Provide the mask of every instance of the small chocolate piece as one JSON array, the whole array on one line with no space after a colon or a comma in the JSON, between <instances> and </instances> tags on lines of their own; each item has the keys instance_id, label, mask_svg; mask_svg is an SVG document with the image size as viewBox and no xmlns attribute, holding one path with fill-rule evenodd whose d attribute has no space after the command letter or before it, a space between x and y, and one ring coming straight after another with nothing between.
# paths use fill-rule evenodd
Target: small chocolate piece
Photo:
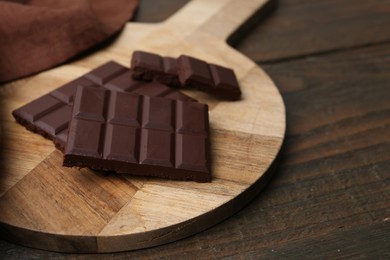
<instances>
[{"instance_id":1,"label":"small chocolate piece","mask_svg":"<svg viewBox=\"0 0 390 260\"><path fill-rule=\"evenodd\" d=\"M209 65L214 82L214 87L211 91L215 95L225 99L238 100L241 96L241 91L239 87L239 84L236 77L234 72L232 69L213 64L209 64Z\"/></svg>"},{"instance_id":2,"label":"small chocolate piece","mask_svg":"<svg viewBox=\"0 0 390 260\"><path fill-rule=\"evenodd\" d=\"M211 182L210 163L209 140L208 106L197 102L189 102L122 92L110 91L102 88L84 87L80 86L77 90L70 124L63 165L68 166L88 167L98 170L106 170L137 175L150 176L180 180L193 180L199 182Z\"/></svg>"},{"instance_id":3,"label":"small chocolate piece","mask_svg":"<svg viewBox=\"0 0 390 260\"><path fill-rule=\"evenodd\" d=\"M241 93L237 79L233 70L228 68L213 64L209 64L201 60L185 55L181 55L177 60L178 72L180 83L185 87L198 89L209 93L223 99L234 100L240 99Z\"/></svg>"},{"instance_id":4,"label":"small chocolate piece","mask_svg":"<svg viewBox=\"0 0 390 260\"><path fill-rule=\"evenodd\" d=\"M136 79L141 79L147 81L156 80L164 84L174 87L180 87L180 84L178 76L177 71L176 59L169 57L162 57L156 54L140 51L134 51L131 62L131 68L133 71L133 77Z\"/></svg>"},{"instance_id":5,"label":"small chocolate piece","mask_svg":"<svg viewBox=\"0 0 390 260\"><path fill-rule=\"evenodd\" d=\"M162 57L156 54L140 51L134 51L132 59L131 66L134 71L133 75L134 78L149 81L153 79L173 87L180 87L193 88L204 91L223 99L234 100L240 99L241 95L241 91L237 79L233 70L229 68L224 67L214 64L209 64L204 61L186 55L182 55L177 59L166 57Z\"/></svg>"},{"instance_id":6,"label":"small chocolate piece","mask_svg":"<svg viewBox=\"0 0 390 260\"><path fill-rule=\"evenodd\" d=\"M13 115L18 123L23 125L29 130L37 133L49 139L53 140L57 148L63 151L67 138L68 126L71 116L71 107L73 103L76 90L78 86L87 86L107 89L125 92L134 92L138 94L165 97L180 100L195 101L195 100L175 90L157 82L146 82L133 79L132 71L125 67L113 61L106 63L86 74L25 105L13 111Z\"/></svg>"},{"instance_id":7,"label":"small chocolate piece","mask_svg":"<svg viewBox=\"0 0 390 260\"><path fill-rule=\"evenodd\" d=\"M210 88L214 88L213 80L209 66L206 62L201 60L184 55L182 55L177 59L178 67L179 79L182 85L191 88L196 88L202 90L206 90L210 91Z\"/></svg>"}]
</instances>

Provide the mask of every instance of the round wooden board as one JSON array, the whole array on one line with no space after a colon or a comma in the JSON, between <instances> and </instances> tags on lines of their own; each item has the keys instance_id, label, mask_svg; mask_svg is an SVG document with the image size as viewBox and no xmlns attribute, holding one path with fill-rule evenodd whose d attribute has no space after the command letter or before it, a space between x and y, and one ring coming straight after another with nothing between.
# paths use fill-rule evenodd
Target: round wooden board
<instances>
[{"instance_id":1,"label":"round wooden board","mask_svg":"<svg viewBox=\"0 0 390 260\"><path fill-rule=\"evenodd\" d=\"M157 24L145 24L129 23L116 41L105 49L82 59L34 76L5 85L1 90L1 136L0 215L0 230L3 237L21 244L42 249L66 252L114 252L149 247L173 241L188 236L212 226L236 212L258 194L270 177L285 135L285 109L281 96L273 82L257 65L226 44L226 38L266 5L267 0L194 0L167 21ZM109 60L114 60L128 66L132 52L136 49L155 52L162 55L177 56L183 53L233 68L237 74L243 94L242 100L235 102L224 102L198 92L185 92L210 106L210 116L213 182L209 183L198 183L134 177L129 175L107 175L89 170L62 167L62 154L54 148L52 142L28 131L14 121L10 112L20 106Z\"/></svg>"}]
</instances>

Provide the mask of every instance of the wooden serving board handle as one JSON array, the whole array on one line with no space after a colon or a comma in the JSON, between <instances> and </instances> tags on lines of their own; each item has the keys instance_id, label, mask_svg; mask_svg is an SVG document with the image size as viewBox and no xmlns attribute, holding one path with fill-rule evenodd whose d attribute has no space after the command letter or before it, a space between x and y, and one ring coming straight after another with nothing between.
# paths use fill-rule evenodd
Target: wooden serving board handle
<instances>
[{"instance_id":1,"label":"wooden serving board handle","mask_svg":"<svg viewBox=\"0 0 390 260\"><path fill-rule=\"evenodd\" d=\"M114 252L149 247L177 240L208 228L235 213L259 193L272 174L284 137L285 125L285 111L281 96L271 79L252 61L228 45L226 39L255 15L267 4L268 0L193 0L166 21L155 24L128 23L116 41L106 48L91 55L29 78L13 82L0 89L2 109L1 126L2 141L0 145L1 150L0 199L0 235L7 239L32 247L63 252ZM209 105L213 181L209 183L181 182L149 178L142 178L129 175L107 175L87 169L67 168L62 166L63 155L53 147L52 142L28 131L16 123L10 114L13 110L104 63L112 59L129 67L132 52L138 49L176 57L183 53L218 64L234 68L242 91L242 100L235 102L224 102L203 93L190 91L184 92Z\"/></svg>"},{"instance_id":2,"label":"wooden serving board handle","mask_svg":"<svg viewBox=\"0 0 390 260\"><path fill-rule=\"evenodd\" d=\"M165 26L172 28L179 34L185 37L200 33L201 34L208 34L222 41L224 41L234 32L247 21L266 4L269 0L251 0L247 1L237 0L224 0L218 1L196 0L189 3L178 12L162 23Z\"/></svg>"}]
</instances>

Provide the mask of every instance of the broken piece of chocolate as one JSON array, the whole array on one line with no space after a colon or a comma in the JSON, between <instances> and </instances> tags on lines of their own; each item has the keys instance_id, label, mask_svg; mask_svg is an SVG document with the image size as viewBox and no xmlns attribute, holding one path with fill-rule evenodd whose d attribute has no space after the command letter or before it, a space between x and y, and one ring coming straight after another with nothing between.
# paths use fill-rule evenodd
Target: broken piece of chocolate
<instances>
[{"instance_id":1,"label":"broken piece of chocolate","mask_svg":"<svg viewBox=\"0 0 390 260\"><path fill-rule=\"evenodd\" d=\"M131 68L133 71L133 75L135 79L141 79L147 81L156 80L164 84L174 87L180 87L179 76L178 78L177 70L176 59L169 57L163 57L159 55L151 53L140 51L134 51L131 62Z\"/></svg>"},{"instance_id":2,"label":"broken piece of chocolate","mask_svg":"<svg viewBox=\"0 0 390 260\"><path fill-rule=\"evenodd\" d=\"M157 54L140 51L135 51L132 56L131 67L134 71L133 75L135 79L150 80L155 80L173 87L180 87L197 89L211 94L221 99L234 100L240 99L241 95L241 91L237 79L233 70L216 64L210 64L204 61L186 55L182 55L176 59L168 57L163 57Z\"/></svg>"},{"instance_id":3,"label":"broken piece of chocolate","mask_svg":"<svg viewBox=\"0 0 390 260\"><path fill-rule=\"evenodd\" d=\"M73 103L76 90L78 86L87 86L124 92L130 92L145 95L164 97L178 100L195 101L195 100L175 90L157 82L146 82L133 79L132 71L116 62L111 61L102 65L88 73L46 94L13 111L12 113L17 122L24 126L28 129L54 141L56 147L63 151L67 139L69 122L71 117L71 107Z\"/></svg>"},{"instance_id":4,"label":"broken piece of chocolate","mask_svg":"<svg viewBox=\"0 0 390 260\"><path fill-rule=\"evenodd\" d=\"M233 70L228 68L213 64L209 64L204 61L186 55L182 55L177 59L177 63L179 79L182 85L189 88L194 88L211 94L223 99L237 100L241 97L241 92L235 75Z\"/></svg>"},{"instance_id":5,"label":"broken piece of chocolate","mask_svg":"<svg viewBox=\"0 0 390 260\"><path fill-rule=\"evenodd\" d=\"M70 166L87 167L98 170L105 170L144 176L151 176L179 180L192 180L198 182L211 182L210 162L208 106L200 103L176 100L107 90L102 88L84 87L79 86L76 94L65 152L63 166Z\"/></svg>"}]
</instances>

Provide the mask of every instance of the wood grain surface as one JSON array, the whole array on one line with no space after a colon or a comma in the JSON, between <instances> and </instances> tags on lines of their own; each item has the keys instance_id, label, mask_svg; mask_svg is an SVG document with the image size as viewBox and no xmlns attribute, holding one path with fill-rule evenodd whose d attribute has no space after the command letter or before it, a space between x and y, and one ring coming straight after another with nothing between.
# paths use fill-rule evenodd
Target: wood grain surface
<instances>
[{"instance_id":1,"label":"wood grain surface","mask_svg":"<svg viewBox=\"0 0 390 260\"><path fill-rule=\"evenodd\" d=\"M390 124L389 120L390 110L389 97L390 67L389 6L386 1L335 1L279 0L277 8L236 45L238 49L260 64L275 81L285 101L287 114L287 133L280 164L268 186L254 201L234 216L208 230L183 240L149 249L105 255L90 255L62 254L33 249L0 240L0 258L10 259L31 258L81 259L100 258L127 259L131 258L168 259L198 258L265 259L275 258L386 259L390 258L390 162ZM142 11L138 19L142 21L153 21L155 16L148 13L148 9L160 10L158 15L167 17L172 14L163 2L177 3L177 0L163 1L143 0ZM321 31L313 21L314 16L318 22L323 21ZM311 39L324 36L320 45ZM275 35L279 33L281 37L264 37L266 33ZM291 50L288 45L289 41L295 44ZM288 21L296 21L292 27ZM327 7L323 13L321 6ZM347 37L349 44L344 44Z\"/></svg>"},{"instance_id":2,"label":"wood grain surface","mask_svg":"<svg viewBox=\"0 0 390 260\"><path fill-rule=\"evenodd\" d=\"M363 47L388 42L390 38L390 30L388 30L390 22L389 9L389 0L383 0L368 1L338 0L316 1L300 0L279 0L273 14L266 19L254 29L252 33L240 41L237 46L240 51L258 62L276 62L298 57L308 56L312 54L324 54L340 50L345 50L350 48Z\"/></svg>"},{"instance_id":3,"label":"wood grain surface","mask_svg":"<svg viewBox=\"0 0 390 260\"><path fill-rule=\"evenodd\" d=\"M2 126L5 141L2 145L4 174L0 182L0 225L2 237L32 247L63 252L89 253L94 252L115 252L150 247L177 240L203 230L221 221L239 210L258 194L270 178L285 135L285 109L280 93L270 78L253 62L227 45L226 39L262 8L267 0L257 0L243 3L238 0L194 0L186 5L167 20L156 25L128 23L119 38L105 48L84 58L12 84L3 86L1 94L3 103ZM235 102L224 102L203 93L186 91L201 102L209 105L210 127L211 131L212 183L182 182L115 174L106 176L88 169L67 168L62 166L63 155L52 146L51 142L31 133L16 123L11 116L11 111L37 97L39 92L45 93L111 59L128 66L133 51L138 49L175 57L185 54L233 68L238 78L242 92L242 98ZM44 143L44 150L35 153L40 143Z\"/></svg>"}]
</instances>

